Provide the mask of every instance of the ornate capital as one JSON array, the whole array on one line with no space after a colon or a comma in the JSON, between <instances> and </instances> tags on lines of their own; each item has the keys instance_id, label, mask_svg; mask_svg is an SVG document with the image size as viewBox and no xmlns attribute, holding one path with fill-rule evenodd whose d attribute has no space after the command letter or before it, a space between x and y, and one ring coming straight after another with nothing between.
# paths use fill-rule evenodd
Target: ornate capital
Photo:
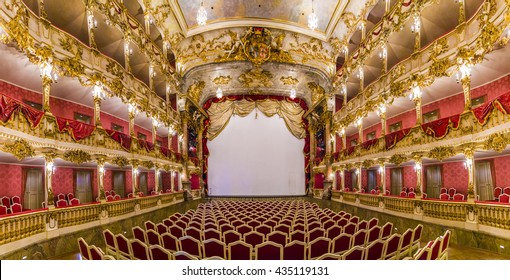
<instances>
[{"instance_id":1,"label":"ornate capital","mask_svg":"<svg viewBox=\"0 0 510 280\"><path fill-rule=\"evenodd\" d=\"M506 148L510 141L509 141L508 137L503 134L497 133L496 134L492 134L484 143L484 148L487 150L493 150L497 152L502 152Z\"/></svg>"},{"instance_id":2,"label":"ornate capital","mask_svg":"<svg viewBox=\"0 0 510 280\"><path fill-rule=\"evenodd\" d=\"M75 150L64 153L63 159L64 159L67 161L74 162L72 163L82 164L82 163L91 161L91 157L90 154L87 153L82 150Z\"/></svg>"},{"instance_id":3,"label":"ornate capital","mask_svg":"<svg viewBox=\"0 0 510 280\"><path fill-rule=\"evenodd\" d=\"M133 169L139 168L137 167L140 165L140 161L136 159L133 159L129 160L130 165L134 168Z\"/></svg>"},{"instance_id":4,"label":"ornate capital","mask_svg":"<svg viewBox=\"0 0 510 280\"><path fill-rule=\"evenodd\" d=\"M402 163L408 160L407 159L404 155L398 154L396 154L390 157L389 162L394 164L398 166Z\"/></svg>"},{"instance_id":5,"label":"ornate capital","mask_svg":"<svg viewBox=\"0 0 510 280\"><path fill-rule=\"evenodd\" d=\"M3 149L5 152L13 154L18 160L21 160L27 157L31 157L35 155L35 151L34 150L26 140L21 139L19 140L14 141L14 143L4 145Z\"/></svg>"},{"instance_id":6,"label":"ornate capital","mask_svg":"<svg viewBox=\"0 0 510 280\"><path fill-rule=\"evenodd\" d=\"M127 166L129 163L128 159L124 157L120 156L115 158L112 160L112 164L113 163L118 166L121 167Z\"/></svg>"},{"instance_id":7,"label":"ornate capital","mask_svg":"<svg viewBox=\"0 0 510 280\"><path fill-rule=\"evenodd\" d=\"M428 154L428 157L434 159L442 161L443 160L447 158L451 157L455 155L454 149L452 147L448 147L443 146L439 147L436 147L430 150Z\"/></svg>"}]
</instances>

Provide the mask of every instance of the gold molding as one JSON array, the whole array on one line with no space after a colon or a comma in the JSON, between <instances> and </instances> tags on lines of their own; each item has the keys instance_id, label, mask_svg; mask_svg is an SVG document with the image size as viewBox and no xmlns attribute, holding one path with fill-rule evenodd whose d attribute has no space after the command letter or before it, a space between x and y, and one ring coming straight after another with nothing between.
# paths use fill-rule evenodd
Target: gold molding
<instances>
[{"instance_id":1,"label":"gold molding","mask_svg":"<svg viewBox=\"0 0 510 280\"><path fill-rule=\"evenodd\" d=\"M441 147L436 147L431 149L428 154L428 157L434 159L442 161L443 160L447 158L449 158L455 155L455 152L453 148L452 147L440 146Z\"/></svg>"},{"instance_id":2,"label":"gold molding","mask_svg":"<svg viewBox=\"0 0 510 280\"><path fill-rule=\"evenodd\" d=\"M34 150L27 141L23 139L18 139L20 140L16 140L11 144L5 144L2 150L13 155L19 160L21 160L28 157L32 157L36 154Z\"/></svg>"},{"instance_id":3,"label":"gold molding","mask_svg":"<svg viewBox=\"0 0 510 280\"><path fill-rule=\"evenodd\" d=\"M72 150L74 151L69 151L64 153L63 158L64 160L79 164L80 164L91 161L91 155L86 152L82 150Z\"/></svg>"}]
</instances>

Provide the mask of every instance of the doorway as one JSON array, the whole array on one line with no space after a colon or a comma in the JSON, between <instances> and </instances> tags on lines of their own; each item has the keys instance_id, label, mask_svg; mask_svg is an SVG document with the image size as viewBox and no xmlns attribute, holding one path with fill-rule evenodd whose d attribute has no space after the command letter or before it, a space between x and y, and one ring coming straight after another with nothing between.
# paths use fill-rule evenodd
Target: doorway
<instances>
[{"instance_id":1,"label":"doorway","mask_svg":"<svg viewBox=\"0 0 510 280\"><path fill-rule=\"evenodd\" d=\"M376 189L377 181L376 170L367 170L368 192L369 192L374 189Z\"/></svg>"},{"instance_id":2,"label":"doorway","mask_svg":"<svg viewBox=\"0 0 510 280\"><path fill-rule=\"evenodd\" d=\"M442 186L442 170L441 165L434 165L430 166L426 166L426 189L427 197L432 198L439 198L440 192L440 190Z\"/></svg>"},{"instance_id":3,"label":"doorway","mask_svg":"<svg viewBox=\"0 0 510 280\"><path fill-rule=\"evenodd\" d=\"M143 193L145 195L147 195L147 173L145 172L143 172L139 174L139 191Z\"/></svg>"},{"instance_id":4,"label":"doorway","mask_svg":"<svg viewBox=\"0 0 510 280\"><path fill-rule=\"evenodd\" d=\"M76 186L75 191L75 195L80 201L80 203L88 203L93 202L92 179L92 172L89 170L76 170L75 173L75 180L76 180L75 184Z\"/></svg>"},{"instance_id":5,"label":"doorway","mask_svg":"<svg viewBox=\"0 0 510 280\"><path fill-rule=\"evenodd\" d=\"M43 179L43 173L41 169L37 168L27 168L22 170L25 174L25 179L23 209L32 210L40 208L45 198Z\"/></svg>"},{"instance_id":6,"label":"doorway","mask_svg":"<svg viewBox=\"0 0 510 280\"><path fill-rule=\"evenodd\" d=\"M113 181L113 190L114 190L116 194L119 194L123 199L125 196L125 172L123 171L112 171Z\"/></svg>"},{"instance_id":7,"label":"doorway","mask_svg":"<svg viewBox=\"0 0 510 280\"><path fill-rule=\"evenodd\" d=\"M403 188L403 179L402 168L392 168L390 172L391 193L393 195L399 195Z\"/></svg>"},{"instance_id":8,"label":"doorway","mask_svg":"<svg viewBox=\"0 0 510 280\"><path fill-rule=\"evenodd\" d=\"M494 189L493 185L492 170L491 161L476 161L475 164L475 172L476 172L475 176L477 191L478 197L479 195L479 200L483 201L492 200L494 199L493 190Z\"/></svg>"}]
</instances>

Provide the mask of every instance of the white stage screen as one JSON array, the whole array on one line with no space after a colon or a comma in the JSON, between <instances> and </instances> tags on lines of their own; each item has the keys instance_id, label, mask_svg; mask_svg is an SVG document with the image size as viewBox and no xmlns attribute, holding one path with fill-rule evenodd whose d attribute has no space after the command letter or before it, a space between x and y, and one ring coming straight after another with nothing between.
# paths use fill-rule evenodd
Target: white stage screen
<instances>
[{"instance_id":1,"label":"white stage screen","mask_svg":"<svg viewBox=\"0 0 510 280\"><path fill-rule=\"evenodd\" d=\"M214 196L292 196L305 194L305 181L303 147L305 143L304 139L296 139L288 130L284 121L276 115L270 118L259 112L257 118L255 110L245 117L232 116L227 126L215 139L207 143L210 153L208 164L208 179L209 195Z\"/></svg>"}]
</instances>

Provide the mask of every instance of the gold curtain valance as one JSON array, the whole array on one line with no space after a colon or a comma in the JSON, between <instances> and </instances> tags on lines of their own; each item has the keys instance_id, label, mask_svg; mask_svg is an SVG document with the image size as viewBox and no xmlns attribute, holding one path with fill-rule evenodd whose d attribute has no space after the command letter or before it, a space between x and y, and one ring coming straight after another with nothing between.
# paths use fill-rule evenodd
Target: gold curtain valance
<instances>
[{"instance_id":1,"label":"gold curtain valance","mask_svg":"<svg viewBox=\"0 0 510 280\"><path fill-rule=\"evenodd\" d=\"M244 117L251 113L256 108L269 118L277 114L284 120L288 129L296 138L301 139L306 138L306 132L302 122L302 118L304 111L299 104L291 102L274 100L250 101L244 99L236 101L227 100L223 102L213 103L207 111L210 119L210 126L207 132L207 139L212 140L220 134L227 125L232 115L237 115Z\"/></svg>"}]
</instances>

